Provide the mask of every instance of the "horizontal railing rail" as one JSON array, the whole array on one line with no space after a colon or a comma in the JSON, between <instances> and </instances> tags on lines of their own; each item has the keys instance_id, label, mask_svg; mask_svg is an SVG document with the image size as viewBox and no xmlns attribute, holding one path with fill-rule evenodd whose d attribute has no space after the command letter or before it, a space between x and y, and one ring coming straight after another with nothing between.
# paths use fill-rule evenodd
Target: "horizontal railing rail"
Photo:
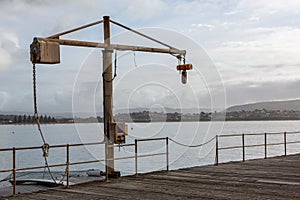
<instances>
[{"instance_id":1,"label":"horizontal railing rail","mask_svg":"<svg viewBox=\"0 0 300 200\"><path fill-rule=\"evenodd\" d=\"M105 144L105 142L93 142L89 143L82 143L68 144L52 145L51 144L50 148L61 148L69 146L69 147L82 146L87 146L94 145ZM19 151L20 150L29 150L40 149L43 147L41 146L31 146L27 147L11 148L6 148L0 149L0 153L2 151L13 151L14 149Z\"/></svg>"},{"instance_id":2,"label":"horizontal railing rail","mask_svg":"<svg viewBox=\"0 0 300 200\"><path fill-rule=\"evenodd\" d=\"M135 174L138 175L138 157L148 157L153 156L166 155L166 170L169 171L169 138L167 137L163 137L159 138L151 138L139 139L135 139ZM139 156L138 153L138 142L147 142L149 141L165 141L166 151L163 153L148 154L144 154Z\"/></svg>"},{"instance_id":3,"label":"horizontal railing rail","mask_svg":"<svg viewBox=\"0 0 300 200\"><path fill-rule=\"evenodd\" d=\"M40 169L60 167L66 167L66 177L67 181L66 185L67 189L70 185L69 176L69 166L88 164L93 163L105 162L113 160L118 161L116 160L135 159L135 174L138 175L138 158L142 158L146 157L166 155L167 169L169 171L168 148L168 138L167 137L163 138L154 138L136 139L134 144L109 145L108 142L96 142L84 143L66 144L50 145L48 149L62 148L66 148L66 163L61 163L53 164L28 167L17 167L16 162L16 155L18 151L36 150L40 149L43 150L41 146L35 146L6 148L0 149L0 152L12 152L12 169L0 169L0 173L5 173L10 172L12 173L13 195L16 196L16 173L19 171L26 171ZM126 147L133 146L135 149L135 156L127 156L119 157L112 159L108 158L104 159L86 160L84 161L70 162L70 147L88 146L97 145L102 145L106 143L105 148L113 147L112 146L116 148L121 146L122 147ZM138 142L156 141L160 140L166 140L166 152L160 153L148 154L138 155ZM105 178L108 179L108 176Z\"/></svg>"},{"instance_id":4,"label":"horizontal railing rail","mask_svg":"<svg viewBox=\"0 0 300 200\"><path fill-rule=\"evenodd\" d=\"M300 132L299 131L296 131L292 132L271 132L259 133L239 134L235 134L217 135L215 136L216 146L215 165L219 165L219 151L223 150L242 149L242 161L244 162L246 159L246 148L259 147L264 147L264 158L266 159L268 156L268 147L270 146L274 146L283 145L284 149L284 151L283 155L286 156L287 154L287 145L290 144L300 144L300 140L292 141L287 141L287 135L295 135L300 134ZM219 143L221 138L231 138L234 137L241 137L241 145L237 145L231 146L220 147ZM264 143L254 144L245 144L245 137L248 136L263 136L264 138ZM271 135L283 135L283 141L281 142L272 142L268 143L268 136L270 136Z\"/></svg>"},{"instance_id":5,"label":"horizontal railing rail","mask_svg":"<svg viewBox=\"0 0 300 200\"><path fill-rule=\"evenodd\" d=\"M16 156L18 151L23 151L41 149L42 151L42 146L36 146L12 148L6 148L0 149L0 152L12 152L12 169L0 169L0 173L4 173L11 172L12 174L13 191L13 195L16 195L16 173L19 171L25 171L39 169L44 169L47 167L51 168L60 167L66 167L65 173L66 181L66 187L68 188L70 184L69 178L70 174L69 170L70 166L104 162L107 166L107 161L116 160L134 159L135 165L135 175L138 175L138 158L143 158L157 156L161 156L165 155L166 165L166 170L169 171L169 140L174 143L178 145L184 146L190 148L198 148L208 144L215 141L215 147L216 151L215 156L215 165L219 165L219 151L224 151L234 149L242 149L242 161L246 161L246 148L264 147L265 158L269 157L268 156L268 147L273 146L284 145L284 153L283 155L287 156L287 144L299 144L300 140L288 141L287 138L288 135L293 135L300 134L300 132L272 132L268 133L259 133L239 134L235 134L217 135L209 140L201 144L193 145L189 145L183 144L172 139L167 137L153 138L149 138L135 139L133 143L125 144L121 144L109 145L107 141L95 142L84 143L66 144L61 144L51 145L49 149L60 148L66 148L66 158L64 163L59 163L47 165L34 166L30 167L17 167ZM113 158L97 159L70 162L70 147L88 146L97 145L101 145L105 144L105 148L109 148L112 147L116 148L125 147L134 147L134 155ZM150 142L153 141L165 141L165 152L153 153L140 153L139 151L138 144L142 142ZM220 141L224 138L236 138L241 137L241 145L224 146L220 146ZM264 140L264 143L250 144L245 144L245 137L254 137L256 136L263 136ZM283 142L268 142L268 135L283 135ZM108 179L108 175L106 172L106 180Z\"/></svg>"}]
</instances>

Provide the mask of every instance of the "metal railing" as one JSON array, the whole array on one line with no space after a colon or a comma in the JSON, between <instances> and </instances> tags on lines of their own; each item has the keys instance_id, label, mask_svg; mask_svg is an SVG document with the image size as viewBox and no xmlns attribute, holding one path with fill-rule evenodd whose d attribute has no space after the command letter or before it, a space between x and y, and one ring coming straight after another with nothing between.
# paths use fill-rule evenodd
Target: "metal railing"
<instances>
[{"instance_id":1,"label":"metal railing","mask_svg":"<svg viewBox=\"0 0 300 200\"><path fill-rule=\"evenodd\" d=\"M169 171L169 138L167 137L161 137L163 138L158 138L140 139L135 139L135 175L138 175L138 157L146 157L153 156L166 155L166 171ZM166 151L162 153L148 154L144 154L139 156L138 153L138 142L155 141L157 141L160 140L162 141L165 140Z\"/></svg>"},{"instance_id":2,"label":"metal railing","mask_svg":"<svg viewBox=\"0 0 300 200\"><path fill-rule=\"evenodd\" d=\"M114 158L115 161L119 160L130 159L134 159L135 163L135 175L138 176L138 158L157 156L165 155L166 163L166 170L169 171L169 140L179 145L187 147L193 147L197 148L207 144L215 140L215 165L219 165L219 151L223 151L233 149L242 149L242 161L246 161L246 148L259 147L264 147L264 158L268 158L268 146L283 145L284 149L284 153L283 155L287 156L287 144L296 144L300 143L300 141L287 141L287 135L296 134L300 134L300 132L281 132L279 133L263 133L241 134L215 135L215 137L202 144L196 145L188 145L182 144L170 138L166 137L157 138L139 139L135 139L133 144L112 145L114 147L127 147L131 146L134 147L134 156L126 156ZM105 166L111 160L105 155L105 159L98 159L82 161L74 162L70 162L70 148L73 147L84 146L101 145L105 144L105 150L107 153L107 148L112 147L108 142L94 142L90 143L66 144L60 145L56 145L50 146L50 149L59 148L65 148L66 154L65 163L52 164L48 166L44 165L29 167L18 168L16 160L17 152L27 150L41 149L42 151L43 146L38 146L15 148L10 148L0 149L0 152L12 152L12 169L0 169L0 173L8 172L12 173L13 195L16 195L17 178L16 173L18 171L22 171L38 169L44 169L47 167L51 168L60 167L66 167L65 173L66 183L66 188L69 188L70 184L70 166L86 164L93 163L105 162ZM155 153L150 154L144 153L139 156L139 151L138 144L141 142L149 142L152 141L165 141L165 152ZM222 138L231 138L234 137L241 137L241 145L220 147L219 143ZM246 144L245 139L250 136L264 136L264 144ZM268 143L268 135L279 135L281 134L283 135L283 141L274 143ZM106 172L106 180L108 180L108 175Z\"/></svg>"},{"instance_id":3,"label":"metal railing","mask_svg":"<svg viewBox=\"0 0 300 200\"><path fill-rule=\"evenodd\" d=\"M216 148L215 161L215 165L219 165L219 151L224 150L238 149L242 149L242 161L244 162L246 159L246 148L259 147L264 147L264 159L268 158L268 147L271 146L283 145L283 155L287 157L287 145L290 144L300 144L300 140L298 141L287 141L287 135L292 135L300 134L300 132L272 132L268 133L261 133L241 134L236 134L220 135L216 135L215 138ZM233 146L220 147L219 143L221 138L232 138L235 137L240 137L241 139L241 145ZM263 136L264 138L264 143L262 144L245 144L245 138L248 136ZM278 142L268 143L268 136L271 135L283 135L283 140L282 142Z\"/></svg>"},{"instance_id":4,"label":"metal railing","mask_svg":"<svg viewBox=\"0 0 300 200\"><path fill-rule=\"evenodd\" d=\"M54 145L50 146L50 149L61 148L66 148L66 162L62 163L46 165L35 166L31 167L22 167L18 168L16 160L18 151L42 149L42 146L35 146L15 148L16 147L10 148L6 148L0 149L0 152L12 152L12 169L0 169L0 173L8 172L12 173L12 184L13 186L12 191L14 197L17 193L16 187L17 185L17 174L16 176L17 171L25 171L39 169L44 169L48 167L50 168L61 167L66 167L65 173L66 181L66 188L69 188L70 184L70 172L69 167L75 165L79 165L92 163L103 162L107 165L107 161L111 160L105 156L105 159L101 159L89 160L77 162L70 162L70 147L86 146L97 145L101 145L105 144L105 149L113 146L108 144L108 142L94 142L90 143L84 143L70 144ZM135 150L135 155L133 156L117 157L112 160L134 159L135 159L135 175L138 175L138 158L145 157L164 155L166 155L166 170L169 171L169 157L168 136L163 138L136 139L134 144L122 144L121 147L130 146L134 146ZM140 142L155 141L159 140L165 140L166 147L166 151L162 153L148 154L138 155L138 143ZM108 175L106 172L106 180L108 180ZM119 147L119 145L113 145L115 147Z\"/></svg>"},{"instance_id":5,"label":"metal railing","mask_svg":"<svg viewBox=\"0 0 300 200\"><path fill-rule=\"evenodd\" d=\"M41 149L42 151L43 146L34 146L26 147L14 148L16 147L10 148L0 149L0 152L5 152L9 151L12 152L12 169L1 169L0 172L11 172L12 174L13 190L13 195L16 195L16 183L17 185L16 178L16 172L19 171L25 171L39 169L44 169L47 167L51 168L60 167L66 167L66 176L67 182L66 187L69 187L70 184L69 179L70 176L69 167L73 165L78 165L91 163L102 162L106 160L100 160L98 159L94 160L90 160L78 162L70 162L70 147L87 146L105 144L105 142L93 142L91 143L86 143L70 144L56 145L50 146L51 149L60 148L65 148L66 150L66 162L64 163L55 164L47 165L49 166L44 165L29 167L18 168L16 164L17 151L21 151L28 150Z\"/></svg>"}]
</instances>

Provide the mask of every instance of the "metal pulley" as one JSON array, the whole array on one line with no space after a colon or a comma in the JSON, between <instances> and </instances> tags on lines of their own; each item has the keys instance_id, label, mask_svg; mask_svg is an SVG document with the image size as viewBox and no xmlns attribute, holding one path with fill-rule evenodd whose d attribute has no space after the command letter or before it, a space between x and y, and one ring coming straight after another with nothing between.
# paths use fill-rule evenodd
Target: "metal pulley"
<instances>
[{"instance_id":1,"label":"metal pulley","mask_svg":"<svg viewBox=\"0 0 300 200\"><path fill-rule=\"evenodd\" d=\"M60 50L59 43L50 41L44 40L38 38L34 38L34 39L31 45L30 46L30 58L32 63L47 64L55 64L60 63Z\"/></svg>"}]
</instances>

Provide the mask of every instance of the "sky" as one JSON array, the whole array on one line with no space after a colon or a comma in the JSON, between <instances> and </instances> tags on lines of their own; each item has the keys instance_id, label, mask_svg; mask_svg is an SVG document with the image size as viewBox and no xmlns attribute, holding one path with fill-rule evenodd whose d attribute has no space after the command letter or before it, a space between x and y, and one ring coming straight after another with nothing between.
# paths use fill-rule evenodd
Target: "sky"
<instances>
[{"instance_id":1,"label":"sky","mask_svg":"<svg viewBox=\"0 0 300 200\"><path fill-rule=\"evenodd\" d=\"M229 106L253 102L283 100L300 98L300 0L265 0L261 1L245 0L142 0L97 0L67 0L63 1L53 0L0 0L0 112L8 111L33 112L32 83L32 67L29 54L29 46L35 36L44 37L102 19L107 14L112 19L167 43L174 47L187 50L187 61L193 63L195 69L188 73L188 84L184 85L180 84L180 76L175 68L178 62L174 56L136 52L117 52L117 76L114 82L114 109L142 107L163 111L165 107L178 108L209 108L213 110L223 109ZM69 47L61 47L61 63L56 65L37 65L38 99L39 110L43 113L78 112L100 112L102 108L102 56L101 49L93 49ZM112 43L162 47L112 25ZM102 26L98 25L63 37L64 38L103 42Z\"/></svg>"}]
</instances>

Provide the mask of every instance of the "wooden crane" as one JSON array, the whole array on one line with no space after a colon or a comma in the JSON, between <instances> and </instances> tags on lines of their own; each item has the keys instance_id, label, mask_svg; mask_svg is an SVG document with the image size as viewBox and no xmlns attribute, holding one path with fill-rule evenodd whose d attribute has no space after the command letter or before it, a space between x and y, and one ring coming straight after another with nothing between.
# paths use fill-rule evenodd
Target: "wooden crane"
<instances>
[{"instance_id":1,"label":"wooden crane","mask_svg":"<svg viewBox=\"0 0 300 200\"><path fill-rule=\"evenodd\" d=\"M177 65L177 70L182 71L182 82L185 83L187 77L186 70L192 70L192 64L185 64L185 58L186 52L185 50L180 50L144 34L110 19L109 16L104 16L102 20L82 26L63 32L44 38L39 38L35 37L30 47L30 53L32 64L56 64L60 63L60 45L85 47L98 48L102 48L103 60L103 104L104 126L104 134L106 137L108 144L106 151L106 173L110 176L115 176L120 174L114 170L114 149L113 144L118 142L114 139L116 138L116 132L113 114L113 90L112 71L112 56L113 50L123 50L138 51L156 53L163 53L175 55L180 60L184 60L184 65ZM139 46L122 45L118 44L112 44L110 40L110 23L112 23L123 28L160 44L167 48L158 48ZM72 40L60 39L60 36L96 25L102 23L104 24L104 41L103 43Z\"/></svg>"}]
</instances>

